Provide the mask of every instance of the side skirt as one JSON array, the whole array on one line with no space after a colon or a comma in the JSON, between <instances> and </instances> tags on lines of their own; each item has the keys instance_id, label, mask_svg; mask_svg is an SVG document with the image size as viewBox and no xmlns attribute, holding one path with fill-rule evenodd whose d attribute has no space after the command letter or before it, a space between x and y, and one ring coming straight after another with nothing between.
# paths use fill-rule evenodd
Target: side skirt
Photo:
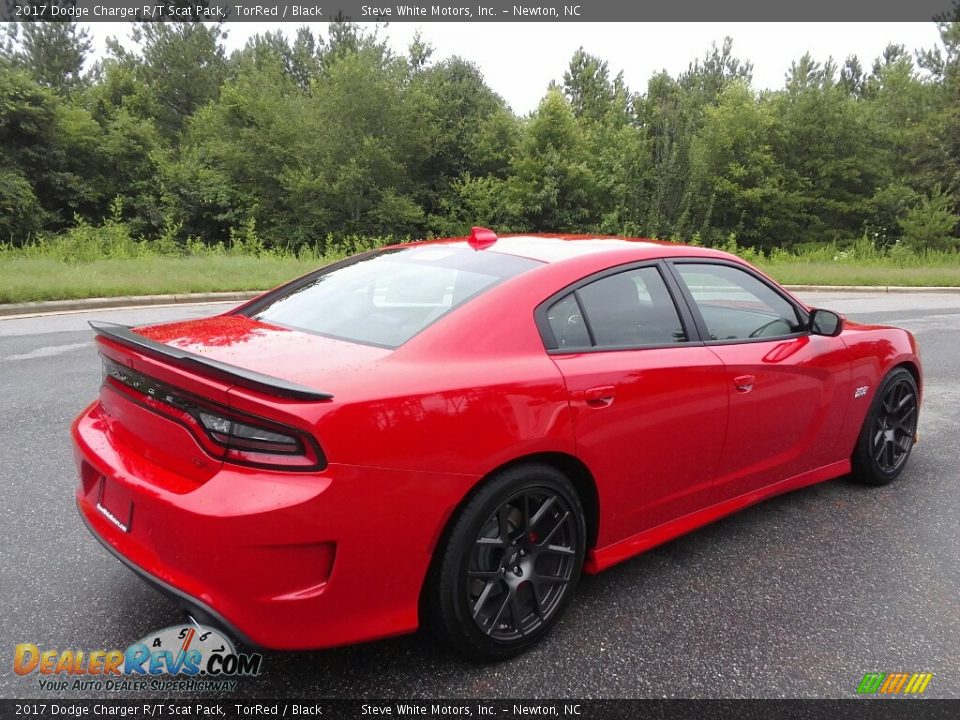
<instances>
[{"instance_id":1,"label":"side skirt","mask_svg":"<svg viewBox=\"0 0 960 720\"><path fill-rule=\"evenodd\" d=\"M588 551L583 572L594 574L682 535L767 499L790 491L845 475L851 471L850 460L843 460L792 477L777 483L715 504L641 532L605 547Z\"/></svg>"}]
</instances>

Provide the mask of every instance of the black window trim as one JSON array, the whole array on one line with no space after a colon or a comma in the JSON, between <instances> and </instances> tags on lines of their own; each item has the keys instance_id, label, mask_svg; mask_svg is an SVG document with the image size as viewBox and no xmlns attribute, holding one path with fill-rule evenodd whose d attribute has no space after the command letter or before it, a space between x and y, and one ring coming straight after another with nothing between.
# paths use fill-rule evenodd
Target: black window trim
<instances>
[{"instance_id":1,"label":"black window trim","mask_svg":"<svg viewBox=\"0 0 960 720\"><path fill-rule=\"evenodd\" d=\"M666 267L684 300L688 310L692 316L703 345L710 346L741 344L786 340L810 335L809 314L805 308L771 281L748 265L720 258L681 257L664 260ZM681 264L720 265L743 271L760 282L789 304L794 310L801 328L798 332L790 334L752 338L739 338L716 340L710 339L709 330L696 302L679 273L676 266Z\"/></svg>"},{"instance_id":2,"label":"black window trim","mask_svg":"<svg viewBox=\"0 0 960 720\"><path fill-rule=\"evenodd\" d=\"M699 328L677 281L664 259L635 261L606 268L582 278L554 293L537 305L534 311L534 319L546 351L550 355L569 355L602 352L615 352L685 347L703 345ZM667 290L688 340L681 342L650 344L611 345L596 346L595 337L578 292L583 287L601 279L651 266L656 269ZM564 299L572 294L578 306L591 342L591 347L571 348L560 348L547 318L547 312L556 303Z\"/></svg>"}]
</instances>

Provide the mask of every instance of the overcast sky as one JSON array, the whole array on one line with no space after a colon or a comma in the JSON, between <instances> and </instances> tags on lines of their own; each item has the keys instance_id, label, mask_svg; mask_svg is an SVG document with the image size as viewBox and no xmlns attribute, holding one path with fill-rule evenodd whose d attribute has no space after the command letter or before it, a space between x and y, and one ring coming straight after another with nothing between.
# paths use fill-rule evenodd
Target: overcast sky
<instances>
[{"instance_id":1,"label":"overcast sky","mask_svg":"<svg viewBox=\"0 0 960 720\"><path fill-rule=\"evenodd\" d=\"M459 55L478 64L489 86L506 100L517 113L524 114L535 109L551 80L560 80L573 52L580 46L607 61L613 75L622 70L629 88L643 92L651 75L664 68L674 77L708 49L713 41L719 45L725 36L732 36L735 56L754 62L753 86L762 89L781 88L790 63L808 51L820 62L831 56L841 62L850 54L857 54L866 70L889 42L905 45L909 51L939 45L939 36L934 23L437 23L395 23L379 30L397 52L404 52L417 29L435 49L433 60ZM261 31L281 29L291 37L298 27L291 23L228 22L227 50L240 49L249 37ZM107 36L129 37L130 24L87 23L99 53L104 51ZM326 23L314 23L314 34L326 34Z\"/></svg>"}]
</instances>

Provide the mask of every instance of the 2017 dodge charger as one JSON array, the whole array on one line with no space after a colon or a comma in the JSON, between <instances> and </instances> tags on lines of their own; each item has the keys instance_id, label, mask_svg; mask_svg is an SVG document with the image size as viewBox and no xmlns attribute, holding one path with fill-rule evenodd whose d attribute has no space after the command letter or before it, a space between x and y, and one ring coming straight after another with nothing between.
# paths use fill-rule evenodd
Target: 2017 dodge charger
<instances>
[{"instance_id":1,"label":"2017 dodge charger","mask_svg":"<svg viewBox=\"0 0 960 720\"><path fill-rule=\"evenodd\" d=\"M681 534L776 494L850 473L867 484L885 484L901 474L915 440L921 395L921 368L916 342L906 330L857 324L826 310L810 308L742 260L719 251L666 243L603 238L503 237L478 227L468 238L393 246L337 262L213 318L135 328L93 322L103 366L101 395L72 426L79 472L78 507L93 534L136 572L175 596L192 612L256 645L288 649L328 647L410 632L424 623L468 656L504 658L537 642L571 602L580 572L595 573Z\"/></svg>"}]
</instances>

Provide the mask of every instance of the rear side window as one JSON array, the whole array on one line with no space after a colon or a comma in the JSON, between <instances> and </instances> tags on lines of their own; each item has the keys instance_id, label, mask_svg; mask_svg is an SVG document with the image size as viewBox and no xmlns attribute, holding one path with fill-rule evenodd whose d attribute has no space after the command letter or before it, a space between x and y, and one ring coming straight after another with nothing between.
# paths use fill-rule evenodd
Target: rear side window
<instances>
[{"instance_id":1,"label":"rear side window","mask_svg":"<svg viewBox=\"0 0 960 720\"><path fill-rule=\"evenodd\" d=\"M644 267L604 277L582 287L552 305L547 311L547 319L559 349L659 346L687 342L687 336L672 298L658 269L654 267Z\"/></svg>"},{"instance_id":2,"label":"rear side window","mask_svg":"<svg viewBox=\"0 0 960 720\"><path fill-rule=\"evenodd\" d=\"M586 328L580 308L575 295L572 293L554 304L547 310L547 319L556 340L559 349L572 348L587 348L591 346L590 337Z\"/></svg>"},{"instance_id":3,"label":"rear side window","mask_svg":"<svg viewBox=\"0 0 960 720\"><path fill-rule=\"evenodd\" d=\"M257 320L355 342L388 347L397 347L458 306L505 280L541 264L534 260L488 251L427 245L381 251L373 255L361 256L327 271L322 271L251 306L245 313Z\"/></svg>"}]
</instances>

